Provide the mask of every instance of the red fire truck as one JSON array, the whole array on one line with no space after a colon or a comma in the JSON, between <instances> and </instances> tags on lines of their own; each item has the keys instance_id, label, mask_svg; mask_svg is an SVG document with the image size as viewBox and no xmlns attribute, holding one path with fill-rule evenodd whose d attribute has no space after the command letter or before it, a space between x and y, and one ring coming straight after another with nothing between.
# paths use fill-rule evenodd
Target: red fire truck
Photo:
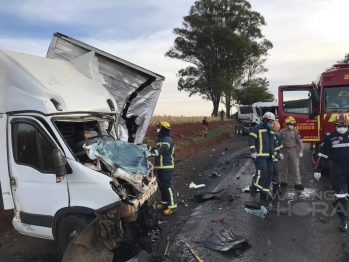
<instances>
[{"instance_id":1,"label":"red fire truck","mask_svg":"<svg viewBox=\"0 0 349 262\"><path fill-rule=\"evenodd\" d=\"M278 110L280 123L284 123L285 119L289 116L293 116L297 122L297 128L301 134L303 142L311 144L312 163L315 163L322 142L324 137L334 130L334 121L339 113L345 112L349 115L349 63L343 63L341 64L335 64L332 68L321 74L318 83L313 83L310 85L300 85L280 86L278 92Z\"/></svg>"}]
</instances>

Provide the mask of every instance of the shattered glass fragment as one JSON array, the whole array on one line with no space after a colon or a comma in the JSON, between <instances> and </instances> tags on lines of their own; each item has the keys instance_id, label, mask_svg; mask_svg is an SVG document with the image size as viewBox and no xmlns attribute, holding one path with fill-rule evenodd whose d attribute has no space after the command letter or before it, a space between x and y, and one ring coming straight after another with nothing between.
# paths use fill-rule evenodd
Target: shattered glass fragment
<instances>
[{"instance_id":1,"label":"shattered glass fragment","mask_svg":"<svg viewBox=\"0 0 349 262\"><path fill-rule=\"evenodd\" d=\"M131 143L123 141L110 141L106 142L98 141L95 154L111 166L115 168L121 168L128 172L132 174L140 174L144 176L148 174L149 167L147 159L149 152L145 145L138 145Z\"/></svg>"}]
</instances>

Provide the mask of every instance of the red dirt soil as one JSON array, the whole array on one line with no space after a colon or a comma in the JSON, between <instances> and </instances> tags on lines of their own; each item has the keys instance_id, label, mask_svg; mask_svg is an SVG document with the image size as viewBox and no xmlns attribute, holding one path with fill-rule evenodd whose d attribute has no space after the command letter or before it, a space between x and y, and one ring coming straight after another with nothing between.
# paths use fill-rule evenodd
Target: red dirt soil
<instances>
[{"instance_id":1,"label":"red dirt soil","mask_svg":"<svg viewBox=\"0 0 349 262\"><path fill-rule=\"evenodd\" d=\"M196 155L221 142L229 139L234 136L234 129L235 121L227 121L221 122L217 121L215 122L209 122L208 137L204 139L206 140L199 143L194 143L193 139L200 137L203 137L203 125L200 123L189 123L171 124L171 130L170 134L174 141L175 145L175 162L178 162L190 157ZM231 132L222 134L218 136L214 137L210 136L210 130L221 127L223 126L231 126ZM155 141L157 136L156 130L156 126L149 126L146 136L149 139ZM188 145L184 147L177 146L181 144L185 141Z\"/></svg>"}]
</instances>

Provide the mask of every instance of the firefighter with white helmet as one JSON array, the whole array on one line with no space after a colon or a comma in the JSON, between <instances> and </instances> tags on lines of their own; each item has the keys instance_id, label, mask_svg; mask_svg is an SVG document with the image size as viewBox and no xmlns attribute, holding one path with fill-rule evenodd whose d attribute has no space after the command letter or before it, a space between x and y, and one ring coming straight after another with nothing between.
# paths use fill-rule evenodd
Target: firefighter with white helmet
<instances>
[{"instance_id":1,"label":"firefighter with white helmet","mask_svg":"<svg viewBox=\"0 0 349 262\"><path fill-rule=\"evenodd\" d=\"M336 130L325 137L323 145L320 150L317 161L314 168L314 178L318 180L320 179L321 175L322 162L327 158L330 162L330 171L333 185L335 192L335 199L334 204L337 213L340 218L340 230L345 233L348 229L348 219L347 202L348 190L347 186L349 179L349 131L348 133L349 120L347 115L343 113L339 114L334 122Z\"/></svg>"},{"instance_id":2,"label":"firefighter with white helmet","mask_svg":"<svg viewBox=\"0 0 349 262\"><path fill-rule=\"evenodd\" d=\"M281 151L274 134L273 127L273 123L275 120L275 115L270 112L266 112L263 116L263 121L259 124L254 126L251 131L248 138L249 147L251 151L251 155L254 160L255 165L256 169L255 174L252 181L253 182L250 188L250 193L254 197L258 188L260 191L260 199L267 200L268 195L270 188L272 180L273 170L273 159L275 152L282 158L283 158Z\"/></svg>"},{"instance_id":3,"label":"firefighter with white helmet","mask_svg":"<svg viewBox=\"0 0 349 262\"><path fill-rule=\"evenodd\" d=\"M332 103L331 105L332 107L341 108L348 108L349 106L349 92L345 90L341 90L338 94L338 99L336 103Z\"/></svg>"},{"instance_id":4,"label":"firefighter with white helmet","mask_svg":"<svg viewBox=\"0 0 349 262\"><path fill-rule=\"evenodd\" d=\"M283 149L284 159L281 164L281 186L287 186L289 172L294 174L294 189L300 190L304 190L304 186L302 184L300 175L299 162L299 158L303 157L303 153L304 145L302 141L298 130L295 129L296 121L293 116L288 116L285 121L286 128L281 129L280 134L282 141L283 145Z\"/></svg>"}]
</instances>

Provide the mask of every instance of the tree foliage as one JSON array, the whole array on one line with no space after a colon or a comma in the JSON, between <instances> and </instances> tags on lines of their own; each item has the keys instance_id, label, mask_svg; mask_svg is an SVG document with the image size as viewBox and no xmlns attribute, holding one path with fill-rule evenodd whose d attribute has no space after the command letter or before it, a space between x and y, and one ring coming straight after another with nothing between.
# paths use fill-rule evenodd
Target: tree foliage
<instances>
[{"instance_id":1,"label":"tree foliage","mask_svg":"<svg viewBox=\"0 0 349 262\"><path fill-rule=\"evenodd\" d=\"M226 98L226 102L230 105L234 92L234 86L241 77L245 70L245 66L251 58L258 57L266 55L268 50L272 47L272 43L264 38L261 32L260 27L266 24L264 18L257 12L251 10L251 6L249 2L245 0L199 0L194 3L190 10L189 14L183 18L183 28L174 28L174 32L177 36L174 42L174 45L165 55L171 58L178 59L192 64L184 69L179 70L178 90L188 92L189 96L194 95L199 95L213 103L213 114L217 116L219 103L223 93Z\"/></svg>"},{"instance_id":2,"label":"tree foliage","mask_svg":"<svg viewBox=\"0 0 349 262\"><path fill-rule=\"evenodd\" d=\"M345 54L345 56L343 60L340 60L336 63L349 63L349 53Z\"/></svg>"}]
</instances>

